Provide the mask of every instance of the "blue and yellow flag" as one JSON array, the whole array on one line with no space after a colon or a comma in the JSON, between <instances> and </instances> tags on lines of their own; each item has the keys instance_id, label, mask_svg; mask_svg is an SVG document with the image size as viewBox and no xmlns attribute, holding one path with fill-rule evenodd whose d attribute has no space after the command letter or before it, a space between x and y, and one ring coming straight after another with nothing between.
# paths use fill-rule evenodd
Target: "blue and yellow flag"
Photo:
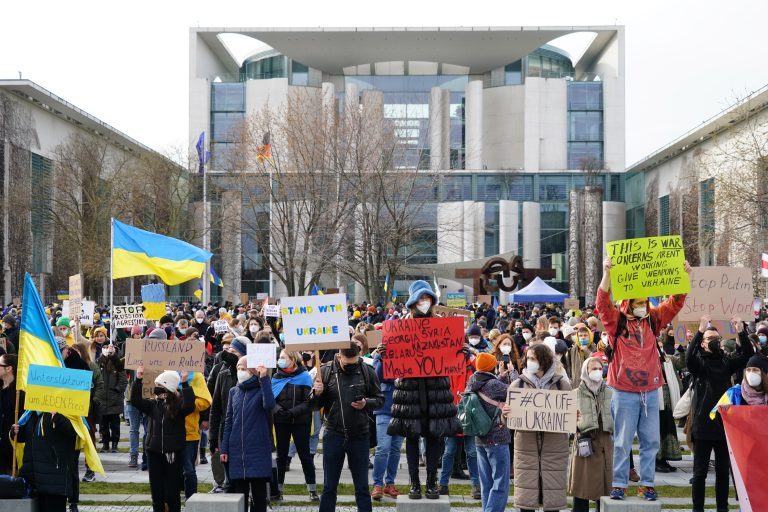
<instances>
[{"instance_id":1,"label":"blue and yellow flag","mask_svg":"<svg viewBox=\"0 0 768 512\"><path fill-rule=\"evenodd\" d=\"M154 284L142 285L141 290L142 301L144 308L144 317L148 320L160 320L166 313L166 303L165 288L163 284L158 283Z\"/></svg>"},{"instance_id":2,"label":"blue and yellow flag","mask_svg":"<svg viewBox=\"0 0 768 512\"><path fill-rule=\"evenodd\" d=\"M212 266L211 265L210 272L210 282L215 285L219 287L223 287L224 285L222 280L216 273Z\"/></svg>"},{"instance_id":3,"label":"blue and yellow flag","mask_svg":"<svg viewBox=\"0 0 768 512\"><path fill-rule=\"evenodd\" d=\"M310 294L311 296L318 295L324 295L324 293L320 290L316 284L313 284L311 289Z\"/></svg>"},{"instance_id":4,"label":"blue and yellow flag","mask_svg":"<svg viewBox=\"0 0 768 512\"><path fill-rule=\"evenodd\" d=\"M387 274L385 278L383 290L384 289L385 292L389 291L388 290L389 278L389 274Z\"/></svg>"},{"instance_id":5,"label":"blue and yellow flag","mask_svg":"<svg viewBox=\"0 0 768 512\"><path fill-rule=\"evenodd\" d=\"M51 327L48 322L43 305L30 275L26 272L24 281L22 315L19 339L17 378L17 390L25 390L27 385L27 378L31 364L63 368L64 364ZM78 437L76 449L83 449L89 468L101 474L105 474L97 452L91 439L88 429L82 417L64 414L66 418L70 420ZM23 425L29 418L31 411L27 411L18 422Z\"/></svg>"},{"instance_id":6,"label":"blue and yellow flag","mask_svg":"<svg viewBox=\"0 0 768 512\"><path fill-rule=\"evenodd\" d=\"M202 283L201 279L198 283L197 289L193 292L193 295L199 300L201 300L203 292Z\"/></svg>"},{"instance_id":7,"label":"blue and yellow flag","mask_svg":"<svg viewBox=\"0 0 768 512\"><path fill-rule=\"evenodd\" d=\"M211 253L186 242L133 227L112 218L113 237L112 258L112 279L152 274L156 275L167 285L176 285L197 278L203 273L206 262L212 257Z\"/></svg>"}]
</instances>

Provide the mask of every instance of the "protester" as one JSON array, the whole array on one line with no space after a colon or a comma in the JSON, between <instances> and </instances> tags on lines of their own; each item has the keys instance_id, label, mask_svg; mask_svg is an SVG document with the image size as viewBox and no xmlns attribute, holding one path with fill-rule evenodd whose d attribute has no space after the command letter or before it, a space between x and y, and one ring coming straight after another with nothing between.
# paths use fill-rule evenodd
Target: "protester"
<instances>
[{"instance_id":1,"label":"protester","mask_svg":"<svg viewBox=\"0 0 768 512\"><path fill-rule=\"evenodd\" d=\"M104 380L98 364L89 359L88 347L83 343L76 343L70 346L65 338L55 337L59 347L66 367L72 369L92 371L92 384L88 414L86 420L92 442L96 445L96 426L101 423L101 413L102 409L101 398L104 393ZM86 464L86 470L82 482L95 482L95 473ZM72 498L77 498L79 494L79 483L74 481L73 488L75 494ZM79 475L75 467L73 476L76 480ZM76 499L71 499L70 504L77 503ZM79 452L75 456L79 459Z\"/></svg>"},{"instance_id":2,"label":"protester","mask_svg":"<svg viewBox=\"0 0 768 512\"><path fill-rule=\"evenodd\" d=\"M271 439L269 417L275 405L271 382L267 369L263 366L253 369L247 368L247 357L241 357L236 366L238 384L230 390L220 454L221 461L228 464L231 486L228 492L245 495L245 503L249 504L249 494L253 496L251 512L267 511L268 500L267 485L271 478L272 459L271 454Z\"/></svg>"},{"instance_id":3,"label":"protester","mask_svg":"<svg viewBox=\"0 0 768 512\"><path fill-rule=\"evenodd\" d=\"M457 410L448 377L427 377L425 378L400 378L395 381L395 391L393 395L392 418L388 431L388 435L400 435L406 438L406 453L410 482L409 498L414 499L421 499L421 488L419 474L419 438L425 438L426 452L427 485L425 496L429 499L439 499L439 491L437 484L437 468L440 451L441 438L454 436L462 431L457 416ZM425 281L417 280L409 286L409 298L405 305L410 309L412 318L429 318L434 316L433 308L438 302L436 295ZM426 396L434 399L427 403Z\"/></svg>"},{"instance_id":4,"label":"protester","mask_svg":"<svg viewBox=\"0 0 768 512\"><path fill-rule=\"evenodd\" d=\"M91 361L98 362L102 354L103 347L107 341L107 331L105 327L100 327L93 330L91 338L91 342L89 348L89 356Z\"/></svg>"},{"instance_id":5,"label":"protester","mask_svg":"<svg viewBox=\"0 0 768 512\"><path fill-rule=\"evenodd\" d=\"M125 415L129 422L129 468L134 468L138 467L139 442L139 429L142 425L144 431L142 439L142 470L146 470L146 451L144 448L147 432L147 417L131 404L130 399L130 392L135 376L135 370L127 370L128 384L126 391ZM130 333L130 339L141 339L143 336L143 327L137 324L132 326ZM124 357L122 363L124 366Z\"/></svg>"},{"instance_id":6,"label":"protester","mask_svg":"<svg viewBox=\"0 0 768 512\"><path fill-rule=\"evenodd\" d=\"M323 439L323 457L324 479L319 512L335 512L337 498L337 489L345 456L347 457L354 484L356 506L359 511L368 512L372 510L371 498L368 488L368 457L370 445L368 411L373 411L383 406L384 400L374 369L359 358L359 346L350 342L349 348L342 349L333 359L321 366L320 373L313 386L314 397L312 402L313 408L325 408L325 433Z\"/></svg>"},{"instance_id":7,"label":"protester","mask_svg":"<svg viewBox=\"0 0 768 512\"><path fill-rule=\"evenodd\" d=\"M720 409L726 409L731 406L752 405L768 405L768 358L756 353L748 360L745 370L743 380L739 383L728 389L724 395L727 399L726 404L722 404L723 398L718 402Z\"/></svg>"},{"instance_id":8,"label":"protester","mask_svg":"<svg viewBox=\"0 0 768 512\"><path fill-rule=\"evenodd\" d=\"M515 434L514 459L515 505L522 512L530 512L540 507L546 510L560 510L566 508L566 474L568 463L568 434L537 431L525 431L517 430ZM557 373L553 353L547 346L540 344L528 348L526 355L526 366L519 379L513 382L511 386L522 388L571 390L570 382L564 376Z\"/></svg>"},{"instance_id":9,"label":"protester","mask_svg":"<svg viewBox=\"0 0 768 512\"><path fill-rule=\"evenodd\" d=\"M640 456L640 485L637 494L647 500L656 500L655 479L656 456L659 448L659 396L657 391L664 381L655 338L672 320L683 307L686 295L673 295L656 308L650 309L647 297L622 300L618 310L610 299L612 258L608 257L603 261L604 272L597 294L597 306L604 329L609 333L611 357L608 373L608 385L614 389L611 405L614 422L614 453L611 498L621 500L625 497L629 474L629 463L633 439L636 433L639 440ZM684 265L687 273L692 271L687 261Z\"/></svg>"},{"instance_id":10,"label":"protester","mask_svg":"<svg viewBox=\"0 0 768 512\"><path fill-rule=\"evenodd\" d=\"M278 482L281 495L284 482L290 442L293 439L303 470L311 501L319 501L316 489L315 467L309 444L313 416L310 404L312 380L302 362L302 355L298 352L282 350L277 361L278 368L271 380L276 403L273 414L274 419L277 456Z\"/></svg>"},{"instance_id":11,"label":"protester","mask_svg":"<svg viewBox=\"0 0 768 512\"><path fill-rule=\"evenodd\" d=\"M2 319L3 328L2 335L7 340L6 345L6 353L11 354L15 354L19 347L19 329L16 323L16 318L10 314L6 314Z\"/></svg>"},{"instance_id":12,"label":"protester","mask_svg":"<svg viewBox=\"0 0 768 512\"><path fill-rule=\"evenodd\" d=\"M509 383L515 380L519 377L519 372L522 367L522 358L519 353L517 347L512 338L509 334L502 334L497 339L492 353L495 357L498 363L497 375L501 379Z\"/></svg>"},{"instance_id":13,"label":"protester","mask_svg":"<svg viewBox=\"0 0 768 512\"><path fill-rule=\"evenodd\" d=\"M593 332L586 326L582 324L576 329L577 340L569 350L566 355L565 367L568 371L573 387L578 389L581 381L582 369L584 363L591 355L595 349L593 341Z\"/></svg>"},{"instance_id":14,"label":"protester","mask_svg":"<svg viewBox=\"0 0 768 512\"><path fill-rule=\"evenodd\" d=\"M734 317L730 320L733 331L737 332L742 349L738 356L731 358L725 357L722 350L722 338L716 329L711 325L709 315L701 317L698 331L689 345L687 351L686 360L687 366L694 379L694 386L691 407L692 420L693 462L692 503L694 512L704 511L705 501L705 481L712 451L715 455L715 487L717 510L728 510L729 473L730 465L728 449L722 419L718 416L711 418L710 412L727 389L731 387L731 376L738 371L743 370L754 353L754 349L749 341L740 318Z\"/></svg>"},{"instance_id":15,"label":"protester","mask_svg":"<svg viewBox=\"0 0 768 512\"><path fill-rule=\"evenodd\" d=\"M613 475L612 465L613 457L613 419L611 413L611 400L613 392L603 381L603 363L599 357L588 357L582 365L576 397L578 408L577 428L578 434L572 445L570 462L568 491L573 497L573 512L589 512L589 500L595 501L598 509L600 498L609 494Z\"/></svg>"},{"instance_id":16,"label":"protester","mask_svg":"<svg viewBox=\"0 0 768 512\"><path fill-rule=\"evenodd\" d=\"M11 437L6 435L10 430L15 421L16 411L24 412L24 399L25 393L21 392L19 398L18 410L16 407L16 388L17 356L14 354L5 354L0 357L0 383L2 387L0 390L0 474L9 475L12 473L13 458L13 450Z\"/></svg>"},{"instance_id":17,"label":"protester","mask_svg":"<svg viewBox=\"0 0 768 512\"><path fill-rule=\"evenodd\" d=\"M376 429L377 443L375 451L372 474L373 486L371 497L378 501L385 495L395 499L399 496L399 492L395 486L395 480L401 455L400 451L404 437L397 435L392 436L387 434L387 429L391 420L391 412L393 401L394 384L395 379L384 379L384 366L385 348L383 344L374 351L373 364L381 389L384 399L384 405L373 413L376 420Z\"/></svg>"},{"instance_id":18,"label":"protester","mask_svg":"<svg viewBox=\"0 0 768 512\"><path fill-rule=\"evenodd\" d=\"M149 478L152 501L153 512L180 512L181 508L179 493L182 483L182 459L185 446L185 418L196 409L194 393L188 382L188 374L185 370L180 373L165 370L155 380L154 399L142 399L142 383L144 368L138 367L131 394L131 401L134 406L149 417L150 425L150 434L146 446L149 462Z\"/></svg>"},{"instance_id":19,"label":"protester","mask_svg":"<svg viewBox=\"0 0 768 512\"><path fill-rule=\"evenodd\" d=\"M117 453L117 447L120 437L120 415L124 410L124 396L127 385L127 379L123 363L118 356L114 345L108 344L101 351L101 356L97 361L104 384L98 400L101 406L101 420L100 427L102 447L102 453L109 452L111 443L111 453Z\"/></svg>"}]
</instances>

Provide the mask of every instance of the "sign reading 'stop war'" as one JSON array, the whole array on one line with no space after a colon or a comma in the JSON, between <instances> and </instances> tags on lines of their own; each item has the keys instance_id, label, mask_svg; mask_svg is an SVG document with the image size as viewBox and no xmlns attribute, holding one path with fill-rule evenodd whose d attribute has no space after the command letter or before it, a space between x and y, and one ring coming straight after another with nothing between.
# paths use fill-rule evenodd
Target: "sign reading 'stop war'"
<instances>
[{"instance_id":1,"label":"sign reading 'stop war'","mask_svg":"<svg viewBox=\"0 0 768 512\"><path fill-rule=\"evenodd\" d=\"M728 320L734 315L746 320L754 313L754 296L751 270L747 268L725 267L694 267L690 276L691 286L691 291L686 298L684 306L678 315L678 320L698 322L702 315L709 315L712 320Z\"/></svg>"},{"instance_id":2,"label":"sign reading 'stop war'","mask_svg":"<svg viewBox=\"0 0 768 512\"><path fill-rule=\"evenodd\" d=\"M685 258L681 236L662 236L658 237L636 238L606 243L607 254L611 258L613 266L611 270L611 287L614 300L662 296L688 293L691 288L689 277L684 268Z\"/></svg>"}]
</instances>

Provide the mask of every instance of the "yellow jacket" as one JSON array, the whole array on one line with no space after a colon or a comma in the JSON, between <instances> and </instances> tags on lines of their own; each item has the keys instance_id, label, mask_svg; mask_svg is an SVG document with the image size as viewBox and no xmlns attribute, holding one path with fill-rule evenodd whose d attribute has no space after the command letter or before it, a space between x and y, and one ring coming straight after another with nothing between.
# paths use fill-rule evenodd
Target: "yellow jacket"
<instances>
[{"instance_id":1,"label":"yellow jacket","mask_svg":"<svg viewBox=\"0 0 768 512\"><path fill-rule=\"evenodd\" d=\"M199 422L201 412L206 410L211 406L212 398L206 384L203 374L200 372L194 372L189 386L193 389L195 396L195 410L187 416L185 420L186 434L186 441L197 441L201 439Z\"/></svg>"}]
</instances>

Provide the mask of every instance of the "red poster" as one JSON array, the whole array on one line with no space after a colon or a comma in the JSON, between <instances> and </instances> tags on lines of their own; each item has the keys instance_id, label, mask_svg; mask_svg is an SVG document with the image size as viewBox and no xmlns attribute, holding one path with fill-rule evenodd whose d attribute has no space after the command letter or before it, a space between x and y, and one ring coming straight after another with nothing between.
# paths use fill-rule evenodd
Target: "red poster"
<instances>
[{"instance_id":1,"label":"red poster","mask_svg":"<svg viewBox=\"0 0 768 512\"><path fill-rule=\"evenodd\" d=\"M382 329L382 341L385 347L383 356L384 378L388 379L399 378L410 378L457 375L466 371L465 355L462 351L465 342L463 317L434 317L426 318L384 321Z\"/></svg>"},{"instance_id":2,"label":"red poster","mask_svg":"<svg viewBox=\"0 0 768 512\"><path fill-rule=\"evenodd\" d=\"M722 417L725 428L731 462L739 498L739 506L743 512L748 512L765 510L768 505L768 488L765 484L768 480L768 467L765 463L768 458L768 446L765 442L764 437L756 434L764 431L765 426L768 422L768 406L732 406L726 410L720 409L719 413Z\"/></svg>"}]
</instances>

